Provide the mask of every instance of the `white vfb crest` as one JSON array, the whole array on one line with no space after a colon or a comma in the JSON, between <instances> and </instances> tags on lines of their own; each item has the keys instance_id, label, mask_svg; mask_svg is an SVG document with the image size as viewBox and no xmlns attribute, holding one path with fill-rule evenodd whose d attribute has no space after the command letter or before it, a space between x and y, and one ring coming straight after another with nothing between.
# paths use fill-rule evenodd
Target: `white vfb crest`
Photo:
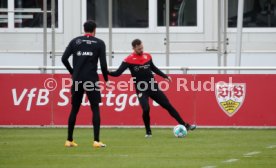
<instances>
[{"instance_id":1,"label":"white vfb crest","mask_svg":"<svg viewBox=\"0 0 276 168\"><path fill-rule=\"evenodd\" d=\"M230 117L232 117L241 107L244 101L246 93L246 84L244 83L225 83L221 82L223 83L216 83L215 92L217 101L223 111Z\"/></svg>"}]
</instances>

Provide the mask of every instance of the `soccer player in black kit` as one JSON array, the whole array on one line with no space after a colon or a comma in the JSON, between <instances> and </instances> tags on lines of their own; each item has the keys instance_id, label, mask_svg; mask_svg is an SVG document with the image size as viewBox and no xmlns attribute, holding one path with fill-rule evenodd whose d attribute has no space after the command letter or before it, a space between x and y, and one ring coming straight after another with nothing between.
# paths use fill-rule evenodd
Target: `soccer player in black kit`
<instances>
[{"instance_id":1,"label":"soccer player in black kit","mask_svg":"<svg viewBox=\"0 0 276 168\"><path fill-rule=\"evenodd\" d=\"M65 147L75 147L79 145L73 141L73 133L75 125L77 115L79 111L81 104L84 92L86 92L93 114L93 118L92 120L94 132L94 140L93 147L99 148L100 147L105 147L106 145L99 141L100 127L100 115L99 104L101 101L101 94L99 88L93 87L91 86L97 86L95 83L99 81L99 77L97 73L97 66L99 59L102 73L105 81L108 82L108 73L106 59L106 50L105 43L101 40L95 37L96 23L93 21L88 21L84 23L84 27L85 35L77 37L71 40L62 57L62 61L65 66L69 72L72 76L73 81L72 90L71 88L72 97L71 102L72 106L70 114L68 121L68 137L65 143ZM73 69L68 60L71 55L73 55ZM90 86L92 87L85 87Z\"/></svg>"},{"instance_id":2,"label":"soccer player in black kit","mask_svg":"<svg viewBox=\"0 0 276 168\"><path fill-rule=\"evenodd\" d=\"M124 60L120 66L117 70L109 73L110 76L120 76L128 67L134 80L136 91L139 101L143 111L143 115L142 115L146 131L145 137L147 138L152 136L152 132L150 126L150 115L149 97L156 101L160 105L169 112L170 115L180 124L185 126L189 130L194 130L196 127L196 125L191 125L188 123L184 122L180 115L176 110L171 104L166 96L158 87L158 85L153 76L152 71L158 75L164 78L168 81L171 81L171 78L165 74L154 65L150 54L143 52L143 45L140 39L135 39L132 43L132 45L134 52L124 59ZM152 82L153 84L154 87L152 87ZM142 82L139 84L137 83Z\"/></svg>"}]
</instances>

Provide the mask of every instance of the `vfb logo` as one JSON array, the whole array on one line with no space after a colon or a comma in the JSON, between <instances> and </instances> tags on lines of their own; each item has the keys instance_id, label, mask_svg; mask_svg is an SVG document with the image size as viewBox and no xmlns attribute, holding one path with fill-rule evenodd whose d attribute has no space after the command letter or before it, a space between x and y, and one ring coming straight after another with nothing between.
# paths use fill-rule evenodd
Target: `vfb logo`
<instances>
[{"instance_id":1,"label":"vfb logo","mask_svg":"<svg viewBox=\"0 0 276 168\"><path fill-rule=\"evenodd\" d=\"M221 82L223 83L216 83L215 92L217 101L223 111L230 117L232 117L241 107L244 101L246 93L246 84L244 83L225 83Z\"/></svg>"},{"instance_id":2,"label":"vfb logo","mask_svg":"<svg viewBox=\"0 0 276 168\"><path fill-rule=\"evenodd\" d=\"M29 90L28 89L24 89L21 94L19 94L17 93L17 89L13 88L15 89L12 89L12 93L14 105L17 106L21 105L21 102L22 104L24 98L26 99L27 97L27 104L26 111L30 111L31 109L32 103L36 96L37 93L37 97L36 104L38 106L44 106L48 104L49 100L48 95L49 97L49 90L45 89L41 89L33 88Z\"/></svg>"}]
</instances>

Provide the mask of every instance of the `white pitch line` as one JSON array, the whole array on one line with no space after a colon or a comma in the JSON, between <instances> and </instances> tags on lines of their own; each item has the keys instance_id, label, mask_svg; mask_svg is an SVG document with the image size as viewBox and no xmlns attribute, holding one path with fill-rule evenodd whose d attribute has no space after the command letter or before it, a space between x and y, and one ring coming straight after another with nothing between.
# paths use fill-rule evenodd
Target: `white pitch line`
<instances>
[{"instance_id":1,"label":"white pitch line","mask_svg":"<svg viewBox=\"0 0 276 168\"><path fill-rule=\"evenodd\" d=\"M223 163L232 163L238 161L240 159L230 159L223 161Z\"/></svg>"},{"instance_id":2,"label":"white pitch line","mask_svg":"<svg viewBox=\"0 0 276 168\"><path fill-rule=\"evenodd\" d=\"M276 145L271 145L265 148L271 149L276 148Z\"/></svg>"},{"instance_id":3,"label":"white pitch line","mask_svg":"<svg viewBox=\"0 0 276 168\"><path fill-rule=\"evenodd\" d=\"M203 166L205 167L201 167L204 168L216 168L218 166Z\"/></svg>"},{"instance_id":4,"label":"white pitch line","mask_svg":"<svg viewBox=\"0 0 276 168\"><path fill-rule=\"evenodd\" d=\"M250 152L243 155L245 157L253 157L251 156L256 155L262 152L256 151L253 152Z\"/></svg>"}]
</instances>

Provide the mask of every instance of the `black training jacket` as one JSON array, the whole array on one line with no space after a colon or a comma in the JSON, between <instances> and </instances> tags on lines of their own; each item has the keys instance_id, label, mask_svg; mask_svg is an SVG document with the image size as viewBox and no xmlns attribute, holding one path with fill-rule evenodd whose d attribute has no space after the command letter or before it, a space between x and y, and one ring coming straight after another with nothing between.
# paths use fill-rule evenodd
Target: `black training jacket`
<instances>
[{"instance_id":1,"label":"black training jacket","mask_svg":"<svg viewBox=\"0 0 276 168\"><path fill-rule=\"evenodd\" d=\"M72 76L74 81L98 81L99 79L97 71L98 65L98 60L100 60L100 64L102 73L105 81L108 81L108 73L106 59L106 50L105 43L101 40L95 37L94 37L90 34L85 34L84 36L80 36L75 38L70 42L62 56L62 61L65 66L69 72ZM70 64L68 60L71 55L73 55L73 68Z\"/></svg>"}]
</instances>

